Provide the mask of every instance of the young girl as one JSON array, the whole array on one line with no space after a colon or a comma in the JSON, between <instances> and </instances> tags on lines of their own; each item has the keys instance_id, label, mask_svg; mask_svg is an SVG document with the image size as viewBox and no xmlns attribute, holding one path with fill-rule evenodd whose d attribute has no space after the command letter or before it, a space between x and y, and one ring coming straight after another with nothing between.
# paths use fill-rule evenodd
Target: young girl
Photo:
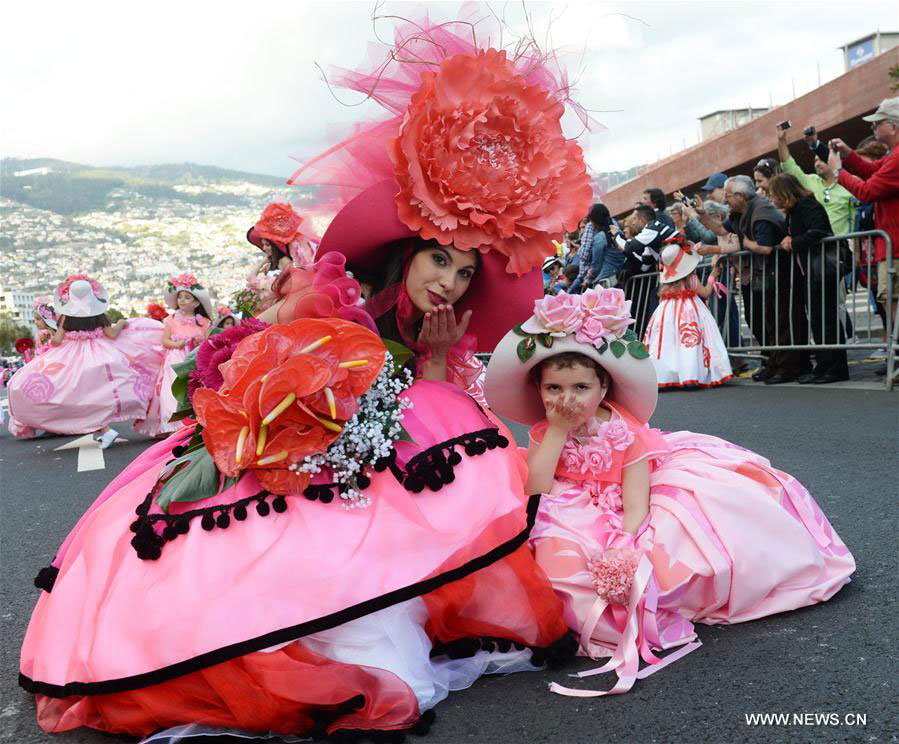
<instances>
[{"instance_id":1,"label":"young girl","mask_svg":"<svg viewBox=\"0 0 899 744\"><path fill-rule=\"evenodd\" d=\"M55 330L42 354L18 371L9 384L10 431L17 436L32 437L39 430L60 434L81 434L93 432L104 450L116 439L117 432L109 427L110 423L134 418L142 414L147 402L140 397L135 373L126 357L114 342L126 326L125 319L111 325L106 313L109 305L107 292L95 281L83 274L70 275L56 291L55 302L59 312ZM39 310L40 317L48 327L53 320L47 310Z\"/></svg>"},{"instance_id":2,"label":"young girl","mask_svg":"<svg viewBox=\"0 0 899 744\"><path fill-rule=\"evenodd\" d=\"M647 426L657 399L655 374L645 349L627 327L633 322L621 290L590 290L582 296L561 295L537 301L533 317L503 338L488 365L486 393L494 412L532 426L527 492L544 494L530 539L538 560L564 603L566 623L580 636L580 653L594 658L612 656L608 665L580 676L615 670L620 678L611 692L620 694L661 665L639 670L639 658L651 665L668 663L697 647L691 620L711 624L740 622L824 601L848 581L855 568L854 559L803 485L756 454L712 436L683 431L664 434ZM587 696L607 693L553 687L556 692ZM661 661L656 651L683 646Z\"/></svg>"},{"instance_id":3,"label":"young girl","mask_svg":"<svg viewBox=\"0 0 899 744\"><path fill-rule=\"evenodd\" d=\"M52 306L53 298L49 296L40 296L35 299L32 304L34 323L38 330L34 354L35 358L49 350L51 338L58 328L55 311Z\"/></svg>"},{"instance_id":4,"label":"young girl","mask_svg":"<svg viewBox=\"0 0 899 744\"><path fill-rule=\"evenodd\" d=\"M239 324L239 317L233 313L230 307L226 306L220 306L217 310L219 317L216 327L223 330L233 327Z\"/></svg>"},{"instance_id":5,"label":"young girl","mask_svg":"<svg viewBox=\"0 0 899 744\"><path fill-rule=\"evenodd\" d=\"M161 342L166 351L155 382L154 392L144 418L134 423L134 430L155 437L166 435L180 428L180 422L170 420L176 409L176 401L171 391L171 386L176 376L172 365L183 361L189 352L201 343L207 336L211 327L212 307L208 293L192 274L183 274L169 280L165 297L166 304L176 311L163 321L164 328Z\"/></svg>"},{"instance_id":6,"label":"young girl","mask_svg":"<svg viewBox=\"0 0 899 744\"><path fill-rule=\"evenodd\" d=\"M733 373L719 329L705 302L721 285L715 283L721 272L721 264L715 263L706 283L701 283L695 271L702 258L689 244L671 243L661 251L659 303L648 323L644 338L656 371L659 387L716 386L731 378Z\"/></svg>"}]
</instances>

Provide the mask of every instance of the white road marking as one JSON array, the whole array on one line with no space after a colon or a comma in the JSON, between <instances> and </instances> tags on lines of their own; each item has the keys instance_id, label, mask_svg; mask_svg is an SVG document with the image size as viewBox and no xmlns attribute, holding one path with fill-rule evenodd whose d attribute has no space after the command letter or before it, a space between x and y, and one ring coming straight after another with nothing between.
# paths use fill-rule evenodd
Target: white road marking
<instances>
[{"instance_id":1,"label":"white road marking","mask_svg":"<svg viewBox=\"0 0 899 744\"><path fill-rule=\"evenodd\" d=\"M54 451L59 451L73 449L78 449L77 472L81 472L101 469L105 469L105 461L103 453L99 446L98 442L94 440L92 434L88 434L71 441L54 449ZM128 441L119 436L115 442L123 442Z\"/></svg>"}]
</instances>

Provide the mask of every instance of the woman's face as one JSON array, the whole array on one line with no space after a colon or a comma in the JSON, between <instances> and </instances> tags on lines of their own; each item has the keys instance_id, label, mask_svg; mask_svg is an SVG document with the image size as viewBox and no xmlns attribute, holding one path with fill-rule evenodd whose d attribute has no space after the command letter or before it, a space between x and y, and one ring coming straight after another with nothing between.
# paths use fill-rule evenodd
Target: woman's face
<instances>
[{"instance_id":1,"label":"woman's face","mask_svg":"<svg viewBox=\"0 0 899 744\"><path fill-rule=\"evenodd\" d=\"M446 247L440 246L419 250L411 260L407 276L405 288L415 308L422 313L433 311L438 305L454 305L466 292L477 268L477 260L472 252L458 250L450 246Z\"/></svg>"},{"instance_id":2,"label":"woman's face","mask_svg":"<svg viewBox=\"0 0 899 744\"><path fill-rule=\"evenodd\" d=\"M263 253L267 256L272 256L272 245L270 241L266 239L261 240L262 245L261 249Z\"/></svg>"},{"instance_id":3,"label":"woman's face","mask_svg":"<svg viewBox=\"0 0 899 744\"><path fill-rule=\"evenodd\" d=\"M757 189L767 195L768 178L763 175L760 171L754 171L754 181Z\"/></svg>"},{"instance_id":4,"label":"woman's face","mask_svg":"<svg viewBox=\"0 0 899 744\"><path fill-rule=\"evenodd\" d=\"M41 316L37 314L34 314L34 322L36 327L40 330L49 330L47 325Z\"/></svg>"},{"instance_id":5,"label":"woman's face","mask_svg":"<svg viewBox=\"0 0 899 744\"><path fill-rule=\"evenodd\" d=\"M569 400L581 405L585 422L593 415L608 392L608 387L602 384L596 371L592 366L578 365L567 367L558 367L548 362L541 371L540 393L545 409L550 402L554 403L565 397Z\"/></svg>"},{"instance_id":6,"label":"woman's face","mask_svg":"<svg viewBox=\"0 0 899 744\"><path fill-rule=\"evenodd\" d=\"M178 291L176 298L176 304L178 305L178 309L184 313L193 314L199 303L190 292L184 291Z\"/></svg>"},{"instance_id":7,"label":"woman's face","mask_svg":"<svg viewBox=\"0 0 899 744\"><path fill-rule=\"evenodd\" d=\"M684 217L681 211L676 209L672 209L670 213L673 221L677 229L681 229L684 224Z\"/></svg>"},{"instance_id":8,"label":"woman's face","mask_svg":"<svg viewBox=\"0 0 899 744\"><path fill-rule=\"evenodd\" d=\"M785 209L786 206L784 201L775 193L771 193L768 198L769 198L773 206L778 209L781 210Z\"/></svg>"}]
</instances>

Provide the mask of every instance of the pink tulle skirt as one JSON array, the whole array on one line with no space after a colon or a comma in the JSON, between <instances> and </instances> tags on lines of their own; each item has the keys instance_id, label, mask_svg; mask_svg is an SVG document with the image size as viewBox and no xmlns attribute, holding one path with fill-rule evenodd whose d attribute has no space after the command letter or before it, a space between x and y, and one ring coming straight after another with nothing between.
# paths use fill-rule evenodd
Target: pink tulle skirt
<instances>
[{"instance_id":1,"label":"pink tulle skirt","mask_svg":"<svg viewBox=\"0 0 899 744\"><path fill-rule=\"evenodd\" d=\"M416 443L398 443L398 463L407 469L421 461L452 463L452 476L418 492L407 490L390 470L372 474L368 508L344 509L339 500L265 497L251 473L216 499L172 507L187 519L187 529L166 532L157 558L141 559L132 544L141 517L160 513L149 495L173 448L188 440L191 427L150 448L109 485L74 528L57 554L55 584L38 599L21 651L21 684L38 695L40 725L51 732L83 725L141 735L166 726L194 722L229 728L304 733L323 720L333 728L404 728L415 723L429 698L431 642L483 636L544 648L565 636L560 603L526 547L528 516L522 490L527 467L514 446L507 446L501 429L458 388L447 383L417 382L407 393L413 404L403 422ZM244 501L246 508L231 510L228 522L208 515L210 507Z\"/></svg>"},{"instance_id":2,"label":"pink tulle skirt","mask_svg":"<svg viewBox=\"0 0 899 744\"><path fill-rule=\"evenodd\" d=\"M185 348L164 349L164 354L152 383L151 394L145 415L138 420L134 422L133 428L138 432L153 437L160 436L174 432L182 427L182 423L178 421L173 422L169 421L177 408L177 402L171 390L172 384L176 378L176 373L172 365L184 361L189 351Z\"/></svg>"}]
</instances>

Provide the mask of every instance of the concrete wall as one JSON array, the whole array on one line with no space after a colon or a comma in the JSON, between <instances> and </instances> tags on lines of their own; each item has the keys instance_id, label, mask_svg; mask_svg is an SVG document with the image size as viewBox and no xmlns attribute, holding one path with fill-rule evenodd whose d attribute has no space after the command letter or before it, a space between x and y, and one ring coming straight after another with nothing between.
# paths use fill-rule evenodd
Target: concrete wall
<instances>
[{"instance_id":1,"label":"concrete wall","mask_svg":"<svg viewBox=\"0 0 899 744\"><path fill-rule=\"evenodd\" d=\"M801 167L811 172L814 158L802 140L802 130L809 125L815 125L822 141L839 136L852 147L871 133L869 124L859 119L874 110L882 99L897 95L889 89L893 81L888 74L889 69L899 63L899 49L887 52L811 92L771 111L743 126L695 146L649 166L634 179L610 191L604 200L613 215L619 216L629 211L639 199L644 189L657 186L669 194L678 189L692 195L712 172L722 171L729 175L745 174L751 176L753 167L761 157L776 155L776 124L788 118L792 124L788 140L791 152Z\"/></svg>"}]
</instances>

